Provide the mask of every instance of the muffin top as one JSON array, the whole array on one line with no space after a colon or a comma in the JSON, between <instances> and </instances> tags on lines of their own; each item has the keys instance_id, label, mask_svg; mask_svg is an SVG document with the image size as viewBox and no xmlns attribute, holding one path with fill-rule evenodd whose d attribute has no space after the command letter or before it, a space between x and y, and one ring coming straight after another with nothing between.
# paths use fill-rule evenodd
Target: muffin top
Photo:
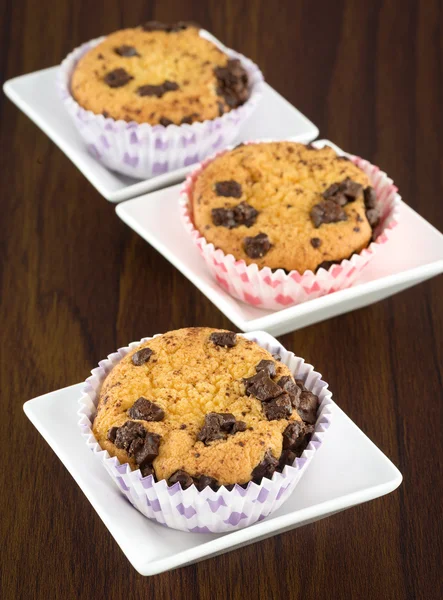
<instances>
[{"instance_id":1,"label":"muffin top","mask_svg":"<svg viewBox=\"0 0 443 600\"><path fill-rule=\"evenodd\" d=\"M84 108L113 119L163 125L188 123L213 119L243 104L249 97L248 77L239 60L231 59L211 42L200 36L198 27L184 23L169 25L153 22L149 22L137 28L121 30L113 33L83 56L76 65L71 81L71 92L78 103Z\"/></svg>"},{"instance_id":2,"label":"muffin top","mask_svg":"<svg viewBox=\"0 0 443 600\"><path fill-rule=\"evenodd\" d=\"M296 270L301 273L307 270L314 271L321 266L328 268L332 262L338 262L365 248L371 240L373 228L378 222L375 193L366 174L348 158L339 156L328 146L318 150L312 146L290 142L275 142L241 145L217 157L204 168L194 183L191 199L194 224L203 236L217 248L247 263L274 269Z\"/></svg>"},{"instance_id":3,"label":"muffin top","mask_svg":"<svg viewBox=\"0 0 443 600\"><path fill-rule=\"evenodd\" d=\"M231 332L206 328L189 328L167 333L143 343L129 353L112 369L102 386L93 431L102 448L133 468L140 468L143 476L153 474L158 480L166 479L170 485L178 481L185 488L195 483L200 490L208 485L215 489L221 485L244 484L252 480L259 482L263 476L271 477L275 470L293 462L307 444L316 419L318 398L305 389L302 382L296 383L286 366L257 344Z\"/></svg>"}]
</instances>

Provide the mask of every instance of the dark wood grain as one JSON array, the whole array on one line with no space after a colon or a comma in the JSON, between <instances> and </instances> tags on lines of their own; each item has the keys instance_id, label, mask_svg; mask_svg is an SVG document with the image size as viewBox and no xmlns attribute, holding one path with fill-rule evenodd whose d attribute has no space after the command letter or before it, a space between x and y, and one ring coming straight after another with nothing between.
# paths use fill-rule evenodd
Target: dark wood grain
<instances>
[{"instance_id":1,"label":"dark wood grain","mask_svg":"<svg viewBox=\"0 0 443 600\"><path fill-rule=\"evenodd\" d=\"M404 484L393 494L308 526L198 564L150 578L142 578L132 568L72 478L23 414L22 404L31 397L83 380L98 360L117 347L142 336L189 325L232 326L226 318L170 264L115 217L114 207L102 198L51 141L2 96L0 100L0 267L1 399L0 442L1 470L0 519L2 599L175 598L214 600L230 598L383 598L431 600L441 598L443 455L442 438L443 278L435 279L375 305L281 337L283 343L315 365L330 383L337 402L404 473ZM439 229L443 228L441 140L443 135L442 4L438 0L360 2L340 0L335 2L240 0L220 1L180 0L113 2L4 0L1 4L0 65L3 79L57 64L71 49L89 38L151 18L162 20L194 19L261 65L268 81L318 125L322 135L380 165L393 177L406 201Z\"/></svg>"}]
</instances>

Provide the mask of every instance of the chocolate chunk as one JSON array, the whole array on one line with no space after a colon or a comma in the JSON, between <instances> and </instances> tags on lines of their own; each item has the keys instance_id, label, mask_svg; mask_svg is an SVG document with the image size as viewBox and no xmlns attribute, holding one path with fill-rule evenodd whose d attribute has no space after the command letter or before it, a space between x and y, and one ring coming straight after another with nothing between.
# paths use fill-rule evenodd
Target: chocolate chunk
<instances>
[{"instance_id":1,"label":"chocolate chunk","mask_svg":"<svg viewBox=\"0 0 443 600\"><path fill-rule=\"evenodd\" d=\"M268 450L265 455L263 460L254 468L251 474L252 479L257 483L259 483L263 477L271 479L278 465L278 460L273 456L269 450Z\"/></svg>"},{"instance_id":2,"label":"chocolate chunk","mask_svg":"<svg viewBox=\"0 0 443 600\"><path fill-rule=\"evenodd\" d=\"M271 360L267 360L263 359L257 364L255 368L257 373L260 371L265 371L269 377L273 378L276 374L276 371L275 362Z\"/></svg>"},{"instance_id":3,"label":"chocolate chunk","mask_svg":"<svg viewBox=\"0 0 443 600\"><path fill-rule=\"evenodd\" d=\"M302 391L308 391L304 384L304 382L300 379L295 379L295 382L297 385L301 390Z\"/></svg>"},{"instance_id":4,"label":"chocolate chunk","mask_svg":"<svg viewBox=\"0 0 443 600\"><path fill-rule=\"evenodd\" d=\"M311 425L306 425L302 422L294 421L288 425L283 433L283 450L291 450L296 453L297 456L300 456L310 439L310 435L314 431L314 427Z\"/></svg>"},{"instance_id":5,"label":"chocolate chunk","mask_svg":"<svg viewBox=\"0 0 443 600\"><path fill-rule=\"evenodd\" d=\"M354 181L347 177L340 185L340 189L346 197L349 202L355 201L357 197L361 194L363 187L362 185Z\"/></svg>"},{"instance_id":6,"label":"chocolate chunk","mask_svg":"<svg viewBox=\"0 0 443 600\"><path fill-rule=\"evenodd\" d=\"M255 222L258 215L259 214L257 210L247 203L243 201L238 205L234 209L234 217L236 222L240 225L244 225L248 227L252 226Z\"/></svg>"},{"instance_id":7,"label":"chocolate chunk","mask_svg":"<svg viewBox=\"0 0 443 600\"><path fill-rule=\"evenodd\" d=\"M134 353L131 360L132 360L133 365L138 366L140 366L149 361L150 358L153 353L153 352L150 348L146 347Z\"/></svg>"},{"instance_id":8,"label":"chocolate chunk","mask_svg":"<svg viewBox=\"0 0 443 600\"><path fill-rule=\"evenodd\" d=\"M280 378L277 383L283 389L288 392L293 393L297 393L295 390L299 388L291 376L289 376L285 375Z\"/></svg>"},{"instance_id":9,"label":"chocolate chunk","mask_svg":"<svg viewBox=\"0 0 443 600\"><path fill-rule=\"evenodd\" d=\"M314 206L311 210L310 215L313 223L316 228L323 224L334 223L347 220L347 216L339 203L332 199L325 199Z\"/></svg>"},{"instance_id":10,"label":"chocolate chunk","mask_svg":"<svg viewBox=\"0 0 443 600\"><path fill-rule=\"evenodd\" d=\"M199 117L199 113L195 113L195 112L191 114L183 117L181 120L181 124L192 124L194 120L194 119Z\"/></svg>"},{"instance_id":11,"label":"chocolate chunk","mask_svg":"<svg viewBox=\"0 0 443 600\"><path fill-rule=\"evenodd\" d=\"M222 102L218 101L217 104L219 115L220 116L222 116L223 115L225 111L224 110L224 104Z\"/></svg>"},{"instance_id":12,"label":"chocolate chunk","mask_svg":"<svg viewBox=\"0 0 443 600\"><path fill-rule=\"evenodd\" d=\"M324 268L325 270L329 270L330 267L336 264L339 264L340 261L322 261L318 266L316 270L316 273L320 268Z\"/></svg>"},{"instance_id":13,"label":"chocolate chunk","mask_svg":"<svg viewBox=\"0 0 443 600\"><path fill-rule=\"evenodd\" d=\"M242 189L241 185L237 182L233 180L222 181L216 182L215 187L215 191L217 196L229 197L240 198L242 194Z\"/></svg>"},{"instance_id":14,"label":"chocolate chunk","mask_svg":"<svg viewBox=\"0 0 443 600\"><path fill-rule=\"evenodd\" d=\"M284 393L273 399L267 402L264 402L262 406L265 414L268 420L272 420L287 419L292 413L293 408L292 407L291 397L288 393L284 392Z\"/></svg>"},{"instance_id":15,"label":"chocolate chunk","mask_svg":"<svg viewBox=\"0 0 443 600\"><path fill-rule=\"evenodd\" d=\"M140 397L127 412L128 416L133 419L143 420L148 421L161 421L164 417L164 412L162 408L158 405L145 398Z\"/></svg>"},{"instance_id":16,"label":"chocolate chunk","mask_svg":"<svg viewBox=\"0 0 443 600\"><path fill-rule=\"evenodd\" d=\"M232 413L214 413L218 415L220 422L220 426L222 430L227 432L231 432L236 422L235 417Z\"/></svg>"},{"instance_id":17,"label":"chocolate chunk","mask_svg":"<svg viewBox=\"0 0 443 600\"><path fill-rule=\"evenodd\" d=\"M377 207L377 199L375 189L371 186L369 186L364 189L364 201L366 209L366 216L371 227L374 228L377 226L380 220L380 213Z\"/></svg>"},{"instance_id":18,"label":"chocolate chunk","mask_svg":"<svg viewBox=\"0 0 443 600\"><path fill-rule=\"evenodd\" d=\"M320 238L316 237L313 238L312 237L310 241L312 246L316 249L320 247L322 243L322 241Z\"/></svg>"},{"instance_id":19,"label":"chocolate chunk","mask_svg":"<svg viewBox=\"0 0 443 600\"><path fill-rule=\"evenodd\" d=\"M124 69L122 68L118 68L114 70L107 73L104 78L104 82L112 88L116 88L121 87L127 84L127 83L134 78Z\"/></svg>"},{"instance_id":20,"label":"chocolate chunk","mask_svg":"<svg viewBox=\"0 0 443 600\"><path fill-rule=\"evenodd\" d=\"M188 473L183 470L179 470L174 473L170 477L167 482L170 487L176 483L179 483L184 490L190 487L194 482L192 477Z\"/></svg>"},{"instance_id":21,"label":"chocolate chunk","mask_svg":"<svg viewBox=\"0 0 443 600\"><path fill-rule=\"evenodd\" d=\"M118 430L118 427L112 427L108 430L107 435L107 439L113 443L115 442L116 435Z\"/></svg>"},{"instance_id":22,"label":"chocolate chunk","mask_svg":"<svg viewBox=\"0 0 443 600\"><path fill-rule=\"evenodd\" d=\"M265 370L261 370L255 375L249 378L243 378L243 382L245 386L245 393L249 396L251 395L262 401L268 401L282 394L283 392L282 388L279 386L270 378Z\"/></svg>"},{"instance_id":23,"label":"chocolate chunk","mask_svg":"<svg viewBox=\"0 0 443 600\"><path fill-rule=\"evenodd\" d=\"M374 228L378 225L380 219L380 215L378 209L376 208L372 208L374 209L368 209L366 212L366 216L371 227Z\"/></svg>"},{"instance_id":24,"label":"chocolate chunk","mask_svg":"<svg viewBox=\"0 0 443 600\"><path fill-rule=\"evenodd\" d=\"M131 445L135 439L140 438L144 438L146 435L146 431L142 424L131 421L127 421L123 426L119 427L116 433L114 442L117 448L122 449L129 451Z\"/></svg>"},{"instance_id":25,"label":"chocolate chunk","mask_svg":"<svg viewBox=\"0 0 443 600\"><path fill-rule=\"evenodd\" d=\"M318 396L307 390L301 392L298 406L297 411L300 417L306 422L312 424L316 423L316 418L318 406Z\"/></svg>"},{"instance_id":26,"label":"chocolate chunk","mask_svg":"<svg viewBox=\"0 0 443 600\"><path fill-rule=\"evenodd\" d=\"M206 475L201 475L197 478L195 478L195 484L198 490L201 491L206 487L210 487L213 491L217 491L220 487L216 479Z\"/></svg>"},{"instance_id":27,"label":"chocolate chunk","mask_svg":"<svg viewBox=\"0 0 443 600\"><path fill-rule=\"evenodd\" d=\"M198 434L197 439L207 445L211 442L220 439L225 439L227 435L226 432L221 430L222 421L217 413L208 413L205 417L205 422L202 428Z\"/></svg>"},{"instance_id":28,"label":"chocolate chunk","mask_svg":"<svg viewBox=\"0 0 443 600\"><path fill-rule=\"evenodd\" d=\"M242 202L238 205L231 208L218 208L212 209L212 220L215 226L223 226L231 229L243 225L250 227L255 223L258 213L258 211L245 202Z\"/></svg>"},{"instance_id":29,"label":"chocolate chunk","mask_svg":"<svg viewBox=\"0 0 443 600\"><path fill-rule=\"evenodd\" d=\"M233 348L236 344L236 334L232 332L220 331L210 333L209 340L218 346L228 348Z\"/></svg>"},{"instance_id":30,"label":"chocolate chunk","mask_svg":"<svg viewBox=\"0 0 443 600\"><path fill-rule=\"evenodd\" d=\"M226 490L230 491L234 489L236 485L246 490L249 484L249 481L241 484L227 484L224 486Z\"/></svg>"},{"instance_id":31,"label":"chocolate chunk","mask_svg":"<svg viewBox=\"0 0 443 600\"><path fill-rule=\"evenodd\" d=\"M134 456L134 453L141 451L144 445L144 438L140 437L137 437L133 439L128 448L127 451L130 456Z\"/></svg>"},{"instance_id":32,"label":"chocolate chunk","mask_svg":"<svg viewBox=\"0 0 443 600\"><path fill-rule=\"evenodd\" d=\"M295 451L294 451L297 457L301 456L308 445L311 439L312 435L312 433L315 429L313 425L305 425L306 428L312 428L310 429L305 429L305 434L298 444Z\"/></svg>"},{"instance_id":33,"label":"chocolate chunk","mask_svg":"<svg viewBox=\"0 0 443 600\"><path fill-rule=\"evenodd\" d=\"M140 86L137 90L137 94L142 97L147 96L155 96L159 98L163 96L166 92L173 91L179 89L178 83L167 80L159 85L146 85Z\"/></svg>"},{"instance_id":34,"label":"chocolate chunk","mask_svg":"<svg viewBox=\"0 0 443 600\"><path fill-rule=\"evenodd\" d=\"M232 428L231 433L234 434L238 432L242 432L246 431L247 427L246 423L243 421L236 421Z\"/></svg>"},{"instance_id":35,"label":"chocolate chunk","mask_svg":"<svg viewBox=\"0 0 443 600\"><path fill-rule=\"evenodd\" d=\"M345 194L341 192L339 192L332 198L330 199L333 200L341 206L343 207L344 206L349 202L349 200Z\"/></svg>"},{"instance_id":36,"label":"chocolate chunk","mask_svg":"<svg viewBox=\"0 0 443 600\"><path fill-rule=\"evenodd\" d=\"M377 202L377 198L375 189L371 186L367 186L364 190L364 203L366 208L368 209L372 209L376 207Z\"/></svg>"},{"instance_id":37,"label":"chocolate chunk","mask_svg":"<svg viewBox=\"0 0 443 600\"><path fill-rule=\"evenodd\" d=\"M198 440L204 442L206 446L211 442L218 439L226 439L228 434L234 434L240 431L246 431L246 424L242 421L236 421L235 416L230 413L208 413L205 417L205 422L197 437Z\"/></svg>"},{"instance_id":38,"label":"chocolate chunk","mask_svg":"<svg viewBox=\"0 0 443 600\"><path fill-rule=\"evenodd\" d=\"M337 183L333 183L322 193L323 199L327 199L334 196L338 193L340 189L340 185Z\"/></svg>"},{"instance_id":39,"label":"chocolate chunk","mask_svg":"<svg viewBox=\"0 0 443 600\"><path fill-rule=\"evenodd\" d=\"M287 464L288 465L292 466L294 462L297 457L296 453L291 450L287 449L283 450L279 460L278 470L282 472L284 468Z\"/></svg>"},{"instance_id":40,"label":"chocolate chunk","mask_svg":"<svg viewBox=\"0 0 443 600\"><path fill-rule=\"evenodd\" d=\"M223 97L230 108L236 108L245 102L249 98L248 79L247 73L238 59L232 59L227 62L226 67L215 67L214 72L217 79L217 94Z\"/></svg>"},{"instance_id":41,"label":"chocolate chunk","mask_svg":"<svg viewBox=\"0 0 443 600\"><path fill-rule=\"evenodd\" d=\"M135 461L140 468L152 464L153 460L158 456L161 437L160 435L154 433L148 432L144 440L138 438L131 446L131 453L133 454Z\"/></svg>"},{"instance_id":42,"label":"chocolate chunk","mask_svg":"<svg viewBox=\"0 0 443 600\"><path fill-rule=\"evenodd\" d=\"M322 194L323 198L327 199L329 198L334 199L342 205L344 200L344 203L354 201L362 191L363 186L347 177L342 182L338 183L334 183L327 188Z\"/></svg>"},{"instance_id":43,"label":"chocolate chunk","mask_svg":"<svg viewBox=\"0 0 443 600\"><path fill-rule=\"evenodd\" d=\"M152 465L147 465L144 467L140 468L141 473L143 477L148 477L146 476L153 475L155 478L155 473L154 469Z\"/></svg>"},{"instance_id":44,"label":"chocolate chunk","mask_svg":"<svg viewBox=\"0 0 443 600\"><path fill-rule=\"evenodd\" d=\"M165 127L166 127L169 125L173 124L173 121L167 118L162 116L159 120L159 123Z\"/></svg>"},{"instance_id":45,"label":"chocolate chunk","mask_svg":"<svg viewBox=\"0 0 443 600\"><path fill-rule=\"evenodd\" d=\"M260 258L264 256L271 248L271 243L266 233L260 233L254 237L246 237L244 240L244 250L247 255L251 258Z\"/></svg>"},{"instance_id":46,"label":"chocolate chunk","mask_svg":"<svg viewBox=\"0 0 443 600\"><path fill-rule=\"evenodd\" d=\"M220 207L211 210L212 221L215 226L222 226L232 229L238 226L235 220L234 211L233 209L228 209Z\"/></svg>"},{"instance_id":47,"label":"chocolate chunk","mask_svg":"<svg viewBox=\"0 0 443 600\"><path fill-rule=\"evenodd\" d=\"M302 390L294 381L290 376L282 376L278 382L278 384L284 391L288 393L291 399L292 406L297 407L299 403L299 398Z\"/></svg>"},{"instance_id":48,"label":"chocolate chunk","mask_svg":"<svg viewBox=\"0 0 443 600\"><path fill-rule=\"evenodd\" d=\"M122 46L114 48L114 52L119 55L123 57L127 57L140 56L135 47L127 45L122 45Z\"/></svg>"},{"instance_id":49,"label":"chocolate chunk","mask_svg":"<svg viewBox=\"0 0 443 600\"><path fill-rule=\"evenodd\" d=\"M162 85L165 91L174 91L178 89L179 89L179 87L177 83L172 81L166 80Z\"/></svg>"}]
</instances>

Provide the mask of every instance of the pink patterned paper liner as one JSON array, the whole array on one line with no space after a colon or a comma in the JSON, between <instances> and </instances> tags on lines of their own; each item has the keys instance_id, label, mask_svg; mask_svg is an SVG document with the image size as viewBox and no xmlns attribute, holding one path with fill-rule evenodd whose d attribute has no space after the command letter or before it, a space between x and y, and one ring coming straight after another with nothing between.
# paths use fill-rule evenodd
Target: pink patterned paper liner
<instances>
[{"instance_id":1,"label":"pink patterned paper liner","mask_svg":"<svg viewBox=\"0 0 443 600\"><path fill-rule=\"evenodd\" d=\"M153 177L197 163L215 151L229 145L237 135L239 128L255 109L262 95L263 75L254 63L242 55L225 47L207 32L202 30L201 35L219 47L232 58L238 58L248 73L251 89L251 96L245 104L215 119L189 124L164 126L118 120L96 114L81 107L72 96L70 88L71 77L75 67L81 57L105 38L101 37L85 43L71 52L62 63L58 75L58 88L62 101L84 141L90 154L110 169L134 178L144 179Z\"/></svg>"},{"instance_id":2,"label":"pink patterned paper liner","mask_svg":"<svg viewBox=\"0 0 443 600\"><path fill-rule=\"evenodd\" d=\"M277 310L318 298L352 286L362 271L372 259L380 247L388 241L393 229L398 225L398 206L400 198L397 192L397 188L387 174L366 160L354 155L344 154L366 173L376 191L379 205L381 209L381 221L375 230L377 239L361 252L327 269L321 268L316 274L309 270L301 274L296 270L286 273L282 268L274 271L268 267L260 268L255 264L247 265L244 260L238 260L231 254L226 255L221 249L217 249L202 236L193 223L191 203L190 199L195 181L208 164L229 150L225 149L204 160L184 181L180 194L180 203L182 219L187 230L190 234L216 281L229 294L248 304L262 308Z\"/></svg>"},{"instance_id":3,"label":"pink patterned paper liner","mask_svg":"<svg viewBox=\"0 0 443 600\"><path fill-rule=\"evenodd\" d=\"M296 377L303 380L307 388L317 394L320 402L315 430L310 442L300 458L291 466L286 466L282 473L275 472L272 479L263 478L261 485L250 482L246 489L237 485L230 491L223 487L215 492L209 488L200 491L193 485L184 491L178 483L169 488L164 480L155 482L152 476L142 477L140 470L131 471L129 464L122 464L101 448L93 434L92 427L102 383L110 371L131 349L152 338L144 338L139 342L134 342L110 355L91 371L92 375L86 380L83 393L79 401L81 407L78 412L81 433L92 452L99 458L119 489L138 510L147 517L163 525L184 531L204 533L217 533L230 531L248 526L263 519L283 504L293 491L316 452L322 444L332 416L332 395L320 374L314 371L313 367L286 350L271 336L264 332L253 332L243 335L271 352L279 354L283 363L287 365Z\"/></svg>"}]
</instances>

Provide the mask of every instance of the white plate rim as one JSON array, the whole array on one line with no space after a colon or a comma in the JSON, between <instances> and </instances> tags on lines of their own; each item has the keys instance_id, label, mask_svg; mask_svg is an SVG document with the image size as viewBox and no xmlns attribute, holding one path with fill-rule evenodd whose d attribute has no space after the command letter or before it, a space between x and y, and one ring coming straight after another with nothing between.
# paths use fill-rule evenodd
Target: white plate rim
<instances>
[{"instance_id":1,"label":"white plate rim","mask_svg":"<svg viewBox=\"0 0 443 600\"><path fill-rule=\"evenodd\" d=\"M28 77L53 71L56 79L58 67L57 65L8 79L3 85L4 94L40 129L60 149L82 174L105 199L113 203L118 203L174 184L185 179L185 176L196 166L193 165L172 171L147 180L136 180L113 191L104 184L100 176L100 171L107 168L101 165L97 171L85 167L83 159L72 146L69 141L69 136L64 135L42 118L31 104L24 100L16 88L17 83ZM263 85L263 96L261 100L263 102L268 94L272 93L277 95L279 100L296 112L306 128L305 132L292 136L293 141L308 142L318 137L320 131L315 124L298 109L265 81ZM58 98L54 83L54 96ZM113 173L117 178L122 176ZM70 117L66 112L68 122ZM80 135L75 131L75 135Z\"/></svg>"},{"instance_id":2,"label":"white plate rim","mask_svg":"<svg viewBox=\"0 0 443 600\"><path fill-rule=\"evenodd\" d=\"M92 495L83 488L80 477L72 471L69 454L52 439L49 429L38 419L34 409L49 395L45 394L25 403L23 408L26 415L58 457L71 475L135 569L143 575L152 575L184 565L244 545L304 524L312 520L317 520L350 507L387 494L395 490L402 483L402 475L395 465L385 455L332 400L333 410L359 431L361 438L377 452L379 459L386 463L392 473L392 477L387 481L319 503L268 520L264 520L249 527L225 534L221 534L215 538L167 557L151 560L138 559L137 556L129 556L112 532L112 524ZM82 384L76 384L49 394L52 395L68 389L79 389L79 395ZM278 347L279 342L268 333L259 331ZM258 332L250 332L251 336Z\"/></svg>"},{"instance_id":3,"label":"white plate rim","mask_svg":"<svg viewBox=\"0 0 443 600\"><path fill-rule=\"evenodd\" d=\"M389 467L393 472L393 476L391 480L329 500L268 520L264 520L249 527L225 534L191 548L179 552L171 557L166 557L149 561L139 560L134 556L130 558L112 532L112 524L92 495L84 489L79 479L62 457L66 453L52 439L49 431L41 422L36 415L34 406L49 394L45 394L26 402L22 407L27 417L61 461L92 506L122 551L137 571L141 574L147 576L153 575L182 566L207 557L233 549L240 545L257 541L295 527L300 526L311 520L319 520L332 514L391 493L402 484L403 477L399 470L383 453L333 401L333 410L340 412L342 416L358 429L361 435L379 454L380 459L388 463ZM80 384L75 384L67 387L80 389ZM209 546L211 551L206 552Z\"/></svg>"},{"instance_id":4,"label":"white plate rim","mask_svg":"<svg viewBox=\"0 0 443 600\"><path fill-rule=\"evenodd\" d=\"M443 272L443 258L396 273L381 276L376 279L355 285L300 304L281 309L252 319L244 319L232 308L224 296L225 292L203 280L190 268L167 246L151 235L127 212L131 202L155 192L149 192L126 203L117 205L115 209L118 217L160 253L196 287L231 321L241 330L245 332L250 332L254 330L267 330L297 318L301 318L313 312L319 312L324 309L336 307L343 303L386 289L397 287L405 283L428 279ZM411 212L422 223L437 235L443 237L443 234L402 200L398 200L398 206ZM315 146L321 147L327 144L334 148L340 155L347 155L344 151L328 139L321 139L314 142ZM239 300L229 297L237 306L242 304ZM179 196L179 189L177 185L177 204Z\"/></svg>"}]
</instances>

